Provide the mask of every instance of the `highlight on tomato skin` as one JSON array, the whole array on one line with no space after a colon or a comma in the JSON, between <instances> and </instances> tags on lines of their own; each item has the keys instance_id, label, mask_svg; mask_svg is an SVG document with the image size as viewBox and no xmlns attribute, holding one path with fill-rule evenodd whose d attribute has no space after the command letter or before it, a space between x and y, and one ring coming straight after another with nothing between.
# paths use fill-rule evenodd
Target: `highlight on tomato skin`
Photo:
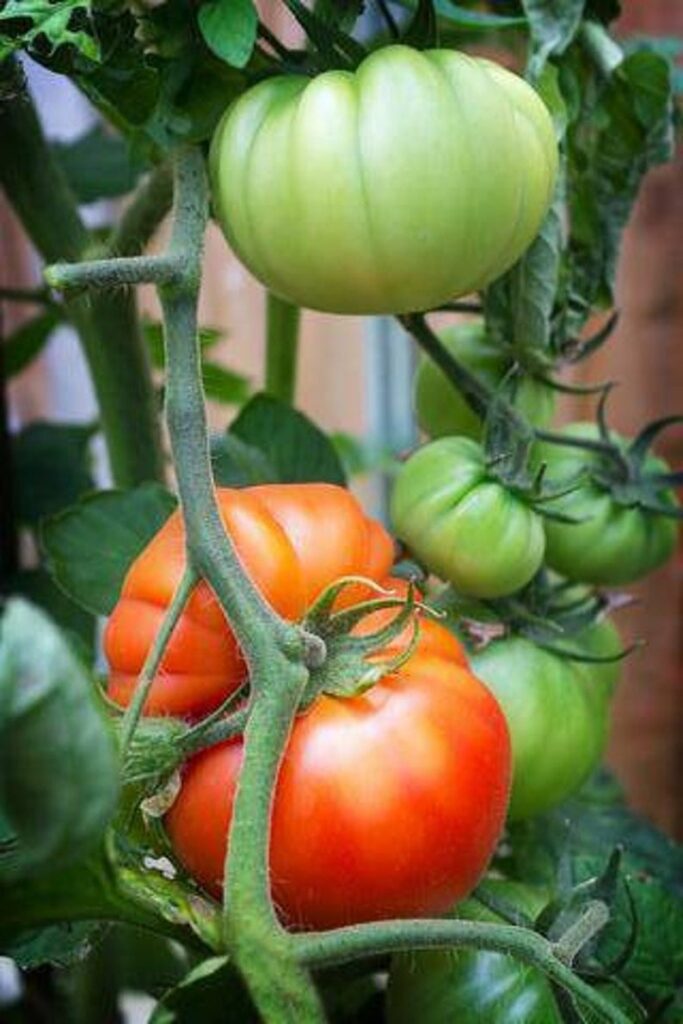
<instances>
[{"instance_id":1,"label":"highlight on tomato skin","mask_svg":"<svg viewBox=\"0 0 683 1024\"><path fill-rule=\"evenodd\" d=\"M348 490L328 483L263 485L237 490L219 487L216 492L223 521L248 572L276 612L295 622L331 582L347 574L379 581L386 577L393 561L394 545L383 525L366 516L356 498ZM245 680L246 666L229 625L208 585L202 581L193 593L171 637L145 706L145 714L198 718L218 707ZM104 649L110 668L108 695L117 703L126 707L185 567L185 538L180 512L173 515L133 563L124 582L121 597L108 622L104 637ZM364 596L363 588L356 588L356 600Z\"/></svg>"},{"instance_id":2,"label":"highlight on tomato skin","mask_svg":"<svg viewBox=\"0 0 683 1024\"><path fill-rule=\"evenodd\" d=\"M283 760L274 797L270 860L273 899L284 924L297 929L324 929L378 919L440 914L469 892L483 875L504 826L510 786L510 742L506 720L495 698L467 667L457 641L437 622L423 620L418 644L407 662L357 697L343 698L322 695L296 720ZM243 746L240 737L201 752L184 767L180 792L164 821L178 861L210 894L220 898L227 838Z\"/></svg>"}]
</instances>

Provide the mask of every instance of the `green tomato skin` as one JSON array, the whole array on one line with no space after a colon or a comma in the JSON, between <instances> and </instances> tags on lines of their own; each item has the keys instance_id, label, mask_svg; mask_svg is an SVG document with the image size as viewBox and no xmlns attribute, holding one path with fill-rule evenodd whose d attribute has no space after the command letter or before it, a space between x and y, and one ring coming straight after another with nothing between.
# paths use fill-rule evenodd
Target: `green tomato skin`
<instances>
[{"instance_id":1,"label":"green tomato skin","mask_svg":"<svg viewBox=\"0 0 683 1024\"><path fill-rule=\"evenodd\" d=\"M540 517L504 486L488 476L481 447L469 438L447 437L434 441L418 450L400 469L392 495L391 514L396 531L416 556L428 569L454 585L462 594L477 597L495 597L513 593L533 578L543 559L544 535Z\"/></svg>"},{"instance_id":2,"label":"green tomato skin","mask_svg":"<svg viewBox=\"0 0 683 1024\"><path fill-rule=\"evenodd\" d=\"M500 275L518 259L537 233L552 196L558 160L551 119L542 101L522 79L490 61L447 50L420 51L394 44L371 53L354 72L332 70L315 77L278 76L257 84L227 109L212 142L210 165L214 213L232 247L254 275L275 293L299 305L334 313L373 314L424 310L481 287Z\"/></svg>"},{"instance_id":3,"label":"green tomato skin","mask_svg":"<svg viewBox=\"0 0 683 1024\"><path fill-rule=\"evenodd\" d=\"M588 480L573 492L549 503L548 508L584 521L577 523L562 523L548 519L544 522L547 542L546 560L549 565L568 579L609 586L619 586L641 578L668 560L676 549L677 525L674 519L652 513L639 507L627 507L616 502L608 491L592 480ZM546 480L550 483L571 479L582 469L594 467L598 464L594 453L579 449L545 443L537 445L535 459L547 464ZM591 423L573 423L560 432L568 436L595 439L599 437L596 425ZM646 460L646 472L668 472L669 468L663 460L653 457ZM664 489L659 496L661 501L674 507L677 503L673 492ZM625 446L628 442L613 435L615 440Z\"/></svg>"},{"instance_id":4,"label":"green tomato skin","mask_svg":"<svg viewBox=\"0 0 683 1024\"><path fill-rule=\"evenodd\" d=\"M566 798L582 784L601 759L607 739L609 702L614 683L612 675L605 672L606 667L571 660L550 652L521 637L509 637L493 641L470 657L472 669L496 696L505 714L510 732L513 758L513 781L508 816L511 821L520 820L543 812ZM572 648L581 646L577 641L571 643ZM606 644L606 635L599 642Z\"/></svg>"},{"instance_id":5,"label":"green tomato skin","mask_svg":"<svg viewBox=\"0 0 683 1024\"><path fill-rule=\"evenodd\" d=\"M415 380L415 407L419 424L423 431L432 438L453 435L466 436L480 441L483 433L483 422L471 409L462 395L437 365L428 357L422 356ZM499 386L510 366L505 356L487 337L483 323L474 322L453 325L439 332L439 336L448 351L488 387L493 390ZM549 422L554 412L555 396L551 388L526 375L519 384L513 404L533 426L543 426Z\"/></svg>"}]
</instances>

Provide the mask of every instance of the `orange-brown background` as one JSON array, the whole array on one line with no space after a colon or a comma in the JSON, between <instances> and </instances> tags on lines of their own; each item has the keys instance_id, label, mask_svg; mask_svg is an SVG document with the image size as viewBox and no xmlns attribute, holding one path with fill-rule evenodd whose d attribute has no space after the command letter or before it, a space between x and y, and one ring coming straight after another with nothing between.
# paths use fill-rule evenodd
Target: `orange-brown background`
<instances>
[{"instance_id":1,"label":"orange-brown background","mask_svg":"<svg viewBox=\"0 0 683 1024\"><path fill-rule=\"evenodd\" d=\"M675 162L650 174L627 232L618 281L619 326L608 346L580 370L581 379L622 381L610 403L613 425L626 432L634 432L648 419L683 409L683 224L682 155ZM683 839L683 699L681 614L683 603L683 565L679 558L635 588L641 604L619 613L625 637L646 637L648 647L629 658L617 700L609 758L636 805L667 830ZM362 382L367 371L365 326L362 320L304 313L297 403L326 428L362 434L368 430L368 410ZM202 321L225 328L229 336L219 351L228 364L259 380L263 359L263 291L228 253L219 232L212 226L207 239L205 280L202 295ZM625 34L683 35L683 4L667 0L627 0L618 29ZM18 285L35 281L34 262L6 207L0 207L2 250L1 284ZM48 382L40 360L11 387L13 412L22 423L45 415ZM683 432L674 430L664 437L659 449L675 464L683 466ZM563 400L561 414L564 419L590 414L590 407L580 399ZM14 306L4 309L5 329L22 313ZM227 418L224 410L211 410L215 426ZM146 309L154 311L154 298L148 293L142 297Z\"/></svg>"}]
</instances>

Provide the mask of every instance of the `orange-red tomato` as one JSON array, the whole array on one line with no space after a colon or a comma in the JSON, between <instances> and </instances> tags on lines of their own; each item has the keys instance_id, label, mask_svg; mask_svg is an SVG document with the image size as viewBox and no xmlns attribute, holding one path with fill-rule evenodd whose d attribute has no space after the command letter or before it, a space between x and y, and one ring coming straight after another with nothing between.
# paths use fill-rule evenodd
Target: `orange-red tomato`
<instances>
[{"instance_id":1,"label":"orange-red tomato","mask_svg":"<svg viewBox=\"0 0 683 1024\"><path fill-rule=\"evenodd\" d=\"M442 913L472 889L485 869L504 824L510 780L510 746L506 721L495 699L468 669L459 642L438 623L422 619L419 643L408 661L359 696L344 698L322 695L297 718L285 753L275 791L270 858L273 899L284 922L293 927L322 929L381 918ZM240 737L201 752L185 767L181 790L166 818L167 831L180 862L211 894L220 895L226 844L243 744ZM395 654L392 644L384 654Z\"/></svg>"},{"instance_id":2,"label":"orange-red tomato","mask_svg":"<svg viewBox=\"0 0 683 1024\"><path fill-rule=\"evenodd\" d=\"M331 582L344 575L360 575L378 581L385 577L393 560L393 543L382 525L366 516L356 499L345 489L328 484L314 484L266 485L238 490L218 489L217 493L222 519L250 576L276 611L290 620L298 620ZM172 635L145 706L145 713L199 716L217 708L244 680L246 667L235 638L217 602L205 582L195 590ZM184 527L179 512L173 515L128 570L121 597L107 625L103 644L110 667L108 693L117 704L126 705L185 567ZM343 594L344 604L363 597L362 587Z\"/></svg>"}]
</instances>

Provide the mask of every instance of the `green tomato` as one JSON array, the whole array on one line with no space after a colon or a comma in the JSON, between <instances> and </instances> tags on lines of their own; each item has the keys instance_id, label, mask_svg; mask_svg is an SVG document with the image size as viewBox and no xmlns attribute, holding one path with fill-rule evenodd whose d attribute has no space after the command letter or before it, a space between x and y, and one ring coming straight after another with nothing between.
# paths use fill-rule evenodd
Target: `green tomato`
<instances>
[{"instance_id":1,"label":"green tomato","mask_svg":"<svg viewBox=\"0 0 683 1024\"><path fill-rule=\"evenodd\" d=\"M504 954L467 948L398 954L392 960L387 993L386 1024L562 1024L564 1019L547 978L541 971ZM541 890L517 883L500 880L487 880L486 887L491 894L534 919L547 903L547 897ZM608 983L597 986L605 997L634 1019L642 1019L636 1001L624 988ZM475 900L468 900L457 907L457 917L466 920L502 924L504 920ZM592 1011L583 1010L590 1024L598 1024L598 1019Z\"/></svg>"},{"instance_id":2,"label":"green tomato","mask_svg":"<svg viewBox=\"0 0 683 1024\"><path fill-rule=\"evenodd\" d=\"M607 487L599 483L591 476L574 491L548 504L548 509L585 521L574 523L564 523L549 519L545 521L547 544L546 560L550 566L569 579L610 586L617 586L639 579L669 559L676 546L677 526L674 519L648 511L637 505L628 506L617 502ZM544 443L538 445L534 456L547 464L546 479L550 484L572 479L582 470L600 470L601 455L585 449ZM560 432L570 437L598 439L597 425L590 423L573 423ZM644 468L647 473L667 473L670 467L662 460L653 456L646 459ZM659 501L675 507L676 499L670 490L662 490ZM625 448L628 442L613 434L613 440Z\"/></svg>"},{"instance_id":3,"label":"green tomato","mask_svg":"<svg viewBox=\"0 0 683 1024\"><path fill-rule=\"evenodd\" d=\"M612 667L573 660L549 651L522 637L511 636L495 640L470 656L471 668L496 696L507 719L511 740L513 760L513 779L508 816L510 820L519 820L543 812L567 797L581 785L600 761L607 740L609 701L614 684ZM588 643L602 644L601 653L606 653L607 633L591 633ZM581 647L581 638L563 641L574 649Z\"/></svg>"},{"instance_id":4,"label":"green tomato","mask_svg":"<svg viewBox=\"0 0 683 1024\"><path fill-rule=\"evenodd\" d=\"M482 421L472 410L462 395L439 367L428 357L422 356L415 380L415 406L420 426L425 433L434 438L450 435L461 435L480 440L483 430ZM483 322L455 324L440 332L439 336L447 350L491 390L495 390L500 384L511 365L506 355L488 339ZM530 423L536 426L545 425L552 418L556 396L551 388L526 374L520 381L512 403Z\"/></svg>"},{"instance_id":5,"label":"green tomato","mask_svg":"<svg viewBox=\"0 0 683 1024\"><path fill-rule=\"evenodd\" d=\"M286 75L268 78L240 97L225 113L212 143L210 166L214 212L231 246L252 272L275 293L299 305L336 313L398 313L431 308L459 295L481 288L512 266L536 236L552 196L558 161L552 121L541 99L520 77L489 61L448 50L418 51L394 44L371 53L354 72L333 69L313 78Z\"/></svg>"},{"instance_id":6,"label":"green tomato","mask_svg":"<svg viewBox=\"0 0 683 1024\"><path fill-rule=\"evenodd\" d=\"M392 496L391 515L398 535L427 569L451 583L464 595L485 598L502 596L520 589L535 575L543 560L544 534L540 517L518 497L489 474L482 448L475 442L465 437L447 437L432 442L419 449L400 469Z\"/></svg>"}]
</instances>

